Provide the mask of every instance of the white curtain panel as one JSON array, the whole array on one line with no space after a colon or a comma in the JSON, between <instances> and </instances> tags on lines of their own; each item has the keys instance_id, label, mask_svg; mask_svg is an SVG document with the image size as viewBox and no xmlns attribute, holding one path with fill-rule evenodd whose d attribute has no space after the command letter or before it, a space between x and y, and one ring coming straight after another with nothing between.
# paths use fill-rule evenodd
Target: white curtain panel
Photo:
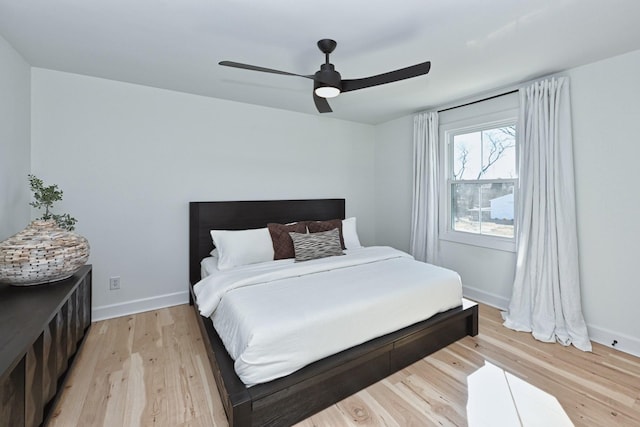
<instances>
[{"instance_id":1,"label":"white curtain panel","mask_svg":"<svg viewBox=\"0 0 640 427\"><path fill-rule=\"evenodd\" d=\"M413 151L413 193L411 239L411 254L418 260L436 264L438 260L438 210L439 190L438 119L438 112L426 112L418 114L414 118Z\"/></svg>"},{"instance_id":2,"label":"white curtain panel","mask_svg":"<svg viewBox=\"0 0 640 427\"><path fill-rule=\"evenodd\" d=\"M582 312L581 305L576 218L569 85L569 79L560 77L537 82L520 90L520 110L518 128L518 139L520 150L520 187L518 207L518 236L516 273L508 312L504 314L505 320L504 325L514 330L531 332L536 339L546 342L558 342L564 345L573 345L584 351L591 351L591 346Z\"/></svg>"}]
</instances>

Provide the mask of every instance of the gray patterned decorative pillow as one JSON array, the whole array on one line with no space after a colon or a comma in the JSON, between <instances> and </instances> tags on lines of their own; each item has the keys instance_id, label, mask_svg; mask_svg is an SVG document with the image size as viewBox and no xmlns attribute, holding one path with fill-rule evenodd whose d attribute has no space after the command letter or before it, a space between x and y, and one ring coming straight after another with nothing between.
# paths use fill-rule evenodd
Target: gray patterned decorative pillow
<instances>
[{"instance_id":1,"label":"gray patterned decorative pillow","mask_svg":"<svg viewBox=\"0 0 640 427\"><path fill-rule=\"evenodd\" d=\"M340 241L342 249L346 249L343 238L342 223L342 219L332 219L334 220L316 221L307 221L306 225L308 229L309 233L314 233L328 231L333 229L337 227L339 231Z\"/></svg>"},{"instance_id":2,"label":"gray patterned decorative pillow","mask_svg":"<svg viewBox=\"0 0 640 427\"><path fill-rule=\"evenodd\" d=\"M289 233L293 242L296 261L304 261L332 256L343 255L338 227L329 231L305 234L293 232Z\"/></svg>"}]
</instances>

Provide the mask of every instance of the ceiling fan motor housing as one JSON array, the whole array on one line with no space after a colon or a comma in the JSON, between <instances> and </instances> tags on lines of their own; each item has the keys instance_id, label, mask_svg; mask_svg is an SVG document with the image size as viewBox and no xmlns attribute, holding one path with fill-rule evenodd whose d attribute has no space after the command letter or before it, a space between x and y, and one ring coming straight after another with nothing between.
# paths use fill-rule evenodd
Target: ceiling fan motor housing
<instances>
[{"instance_id":1,"label":"ceiling fan motor housing","mask_svg":"<svg viewBox=\"0 0 640 427\"><path fill-rule=\"evenodd\" d=\"M314 90L319 87L323 87L328 86L336 88L341 91L341 76L339 72L335 71L334 64L326 63L322 64L320 70L315 73L314 78Z\"/></svg>"}]
</instances>

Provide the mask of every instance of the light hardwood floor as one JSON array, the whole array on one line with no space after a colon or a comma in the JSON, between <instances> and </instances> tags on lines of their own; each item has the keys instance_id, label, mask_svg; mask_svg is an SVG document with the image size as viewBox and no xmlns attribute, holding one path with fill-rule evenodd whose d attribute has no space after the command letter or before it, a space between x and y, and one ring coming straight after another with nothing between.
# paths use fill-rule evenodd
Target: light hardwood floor
<instances>
[{"instance_id":1,"label":"light hardwood floor","mask_svg":"<svg viewBox=\"0 0 640 427\"><path fill-rule=\"evenodd\" d=\"M584 353L574 348L537 342L528 333L519 333L503 328L498 310L480 305L480 334L475 338L467 337L301 422L298 427L325 426L552 426L574 425L603 426L640 426L640 359L597 344L592 353ZM49 425L53 426L226 426L227 422L208 363L193 309L187 305L165 309L94 323Z\"/></svg>"}]
</instances>

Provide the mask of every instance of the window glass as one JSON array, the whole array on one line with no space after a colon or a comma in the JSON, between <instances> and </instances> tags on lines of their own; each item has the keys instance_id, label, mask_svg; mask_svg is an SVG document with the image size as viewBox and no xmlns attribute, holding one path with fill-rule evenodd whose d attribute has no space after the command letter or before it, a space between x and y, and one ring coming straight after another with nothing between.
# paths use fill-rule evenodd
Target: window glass
<instances>
[{"instance_id":1,"label":"window glass","mask_svg":"<svg viewBox=\"0 0 640 427\"><path fill-rule=\"evenodd\" d=\"M452 171L454 180L472 180L489 179L516 178L515 125L454 135L453 140L453 164Z\"/></svg>"},{"instance_id":2,"label":"window glass","mask_svg":"<svg viewBox=\"0 0 640 427\"><path fill-rule=\"evenodd\" d=\"M453 125L445 134L448 147L446 164L448 205L446 214L448 218L443 238L464 242L467 238L474 245L484 241L488 246L492 246L491 240L501 239L510 242L508 247L514 247L516 224L516 215L515 206L518 172L517 168L516 125L514 118L491 123L478 123L457 129ZM479 236L465 238L464 236Z\"/></svg>"},{"instance_id":3,"label":"window glass","mask_svg":"<svg viewBox=\"0 0 640 427\"><path fill-rule=\"evenodd\" d=\"M456 231L514 238L514 183L510 182L500 183L495 182L490 184L474 183L453 183L452 188L451 208L452 216L452 229Z\"/></svg>"}]
</instances>

